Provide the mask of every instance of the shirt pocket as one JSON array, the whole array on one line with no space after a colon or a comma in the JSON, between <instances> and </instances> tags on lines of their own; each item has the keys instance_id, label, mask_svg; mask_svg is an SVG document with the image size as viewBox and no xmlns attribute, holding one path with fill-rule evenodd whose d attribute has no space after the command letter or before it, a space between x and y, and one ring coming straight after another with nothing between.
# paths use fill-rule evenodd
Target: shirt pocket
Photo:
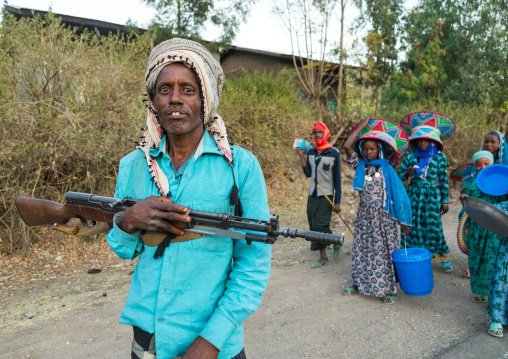
<instances>
[{"instance_id":1,"label":"shirt pocket","mask_svg":"<svg viewBox=\"0 0 508 359\"><path fill-rule=\"evenodd\" d=\"M329 171L331 165L329 164L331 163L326 163L326 161L323 165L323 170L325 171Z\"/></svg>"},{"instance_id":2,"label":"shirt pocket","mask_svg":"<svg viewBox=\"0 0 508 359\"><path fill-rule=\"evenodd\" d=\"M204 237L195 239L191 241L192 246L195 250L204 251L209 251L217 253L232 251L233 239L215 236L206 236ZM229 200L218 200L217 201L205 200L193 200L191 208L195 210L220 213L234 214L234 206L230 205Z\"/></svg>"}]
</instances>

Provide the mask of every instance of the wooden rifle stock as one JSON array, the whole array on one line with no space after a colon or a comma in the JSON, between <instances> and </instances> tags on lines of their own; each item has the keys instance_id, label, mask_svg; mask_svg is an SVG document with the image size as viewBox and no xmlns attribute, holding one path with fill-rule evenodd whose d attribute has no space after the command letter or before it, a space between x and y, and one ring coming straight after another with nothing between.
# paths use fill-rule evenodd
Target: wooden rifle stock
<instances>
[{"instance_id":1,"label":"wooden rifle stock","mask_svg":"<svg viewBox=\"0 0 508 359\"><path fill-rule=\"evenodd\" d=\"M15 200L16 209L24 223L29 226L50 225L57 224L61 225L66 223L73 218L85 219L89 221L103 222L112 223L113 219L115 213L110 212L106 212L100 209L70 204L62 204L52 201L18 196Z\"/></svg>"}]
</instances>

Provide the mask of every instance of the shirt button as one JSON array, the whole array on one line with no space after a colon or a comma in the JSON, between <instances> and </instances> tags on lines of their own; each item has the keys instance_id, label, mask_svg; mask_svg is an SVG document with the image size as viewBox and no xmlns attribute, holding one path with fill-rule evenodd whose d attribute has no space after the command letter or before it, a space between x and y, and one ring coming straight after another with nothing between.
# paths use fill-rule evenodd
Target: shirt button
<instances>
[{"instance_id":1,"label":"shirt button","mask_svg":"<svg viewBox=\"0 0 508 359\"><path fill-rule=\"evenodd\" d=\"M170 174L169 179L172 179L174 177L171 175Z\"/></svg>"},{"instance_id":2,"label":"shirt button","mask_svg":"<svg viewBox=\"0 0 508 359\"><path fill-rule=\"evenodd\" d=\"M161 324L164 320L162 317L158 319L158 320Z\"/></svg>"}]
</instances>

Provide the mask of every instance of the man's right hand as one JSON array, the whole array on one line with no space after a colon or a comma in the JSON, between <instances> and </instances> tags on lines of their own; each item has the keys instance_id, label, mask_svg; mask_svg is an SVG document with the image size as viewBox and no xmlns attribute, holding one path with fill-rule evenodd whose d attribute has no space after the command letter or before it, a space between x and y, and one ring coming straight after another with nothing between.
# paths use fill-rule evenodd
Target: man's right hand
<instances>
[{"instance_id":1,"label":"man's right hand","mask_svg":"<svg viewBox=\"0 0 508 359\"><path fill-rule=\"evenodd\" d=\"M172 200L161 196L151 196L137 202L136 204L125 211L118 225L121 230L129 234L132 234L140 230L152 231L162 233L172 233L178 235L184 235L183 229L188 227L187 224L191 221L191 217L187 215L188 209L187 207L175 204Z\"/></svg>"}]
</instances>

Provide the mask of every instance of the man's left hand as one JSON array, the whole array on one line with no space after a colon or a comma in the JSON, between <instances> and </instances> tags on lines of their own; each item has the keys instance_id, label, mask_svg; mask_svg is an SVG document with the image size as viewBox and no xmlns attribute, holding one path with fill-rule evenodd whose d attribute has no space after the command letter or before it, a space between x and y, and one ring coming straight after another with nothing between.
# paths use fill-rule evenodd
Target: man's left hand
<instances>
[{"instance_id":1,"label":"man's left hand","mask_svg":"<svg viewBox=\"0 0 508 359\"><path fill-rule=\"evenodd\" d=\"M215 359L218 357L219 351L217 348L203 338L199 336L191 343L186 352L181 359Z\"/></svg>"},{"instance_id":2,"label":"man's left hand","mask_svg":"<svg viewBox=\"0 0 508 359\"><path fill-rule=\"evenodd\" d=\"M410 229L408 225L402 224L401 225L401 230L404 236L409 236L410 233Z\"/></svg>"},{"instance_id":3,"label":"man's left hand","mask_svg":"<svg viewBox=\"0 0 508 359\"><path fill-rule=\"evenodd\" d=\"M337 214L341 212L340 205L341 204L335 204L334 208L333 209L334 212L337 213Z\"/></svg>"},{"instance_id":4,"label":"man's left hand","mask_svg":"<svg viewBox=\"0 0 508 359\"><path fill-rule=\"evenodd\" d=\"M442 204L441 207L441 213L442 215L447 213L449 210L448 204Z\"/></svg>"}]
</instances>

